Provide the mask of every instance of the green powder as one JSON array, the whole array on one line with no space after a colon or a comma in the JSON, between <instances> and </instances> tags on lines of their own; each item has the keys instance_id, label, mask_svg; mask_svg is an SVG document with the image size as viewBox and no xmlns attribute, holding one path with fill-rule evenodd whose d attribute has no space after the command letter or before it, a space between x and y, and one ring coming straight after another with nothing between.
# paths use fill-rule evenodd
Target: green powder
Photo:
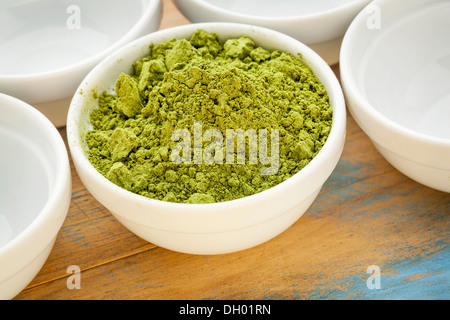
<instances>
[{"instance_id":1,"label":"green powder","mask_svg":"<svg viewBox=\"0 0 450 320\"><path fill-rule=\"evenodd\" d=\"M203 30L197 30L190 40L173 40L150 46L150 55L134 62L132 75L121 74L117 80L114 93L104 93L98 97L98 108L91 113L92 130L86 134L89 160L99 172L112 182L130 191L150 198L179 203L209 203L227 201L255 194L281 183L305 167L322 148L330 132L332 120L332 112L326 90L307 65L288 53L260 48L247 36L221 42L217 34L209 34Z\"/></svg>"}]
</instances>

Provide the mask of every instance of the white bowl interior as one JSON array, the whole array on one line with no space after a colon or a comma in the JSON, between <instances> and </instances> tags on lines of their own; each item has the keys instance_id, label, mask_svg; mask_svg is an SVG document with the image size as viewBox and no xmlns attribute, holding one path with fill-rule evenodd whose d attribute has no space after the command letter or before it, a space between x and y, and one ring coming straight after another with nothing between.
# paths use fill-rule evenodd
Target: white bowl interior
<instances>
[{"instance_id":1,"label":"white bowl interior","mask_svg":"<svg viewBox=\"0 0 450 320\"><path fill-rule=\"evenodd\" d=\"M136 23L144 12L145 1L141 0L122 1L118 0L99 0L93 1L81 0L76 2L64 0L41 0L25 1L5 0L0 2L0 57L0 74L7 75L29 74L55 70L79 62L103 51L124 36Z\"/></svg>"},{"instance_id":2,"label":"white bowl interior","mask_svg":"<svg viewBox=\"0 0 450 320\"><path fill-rule=\"evenodd\" d=\"M0 248L22 233L35 219L40 213L46 204L55 185L56 175L55 169L60 167L54 148L49 141L47 131L42 129L42 124L34 119L32 114L28 114L26 109L20 108L11 100L0 99L0 149L2 153L0 157Z\"/></svg>"},{"instance_id":3,"label":"white bowl interior","mask_svg":"<svg viewBox=\"0 0 450 320\"><path fill-rule=\"evenodd\" d=\"M331 10L355 1L355 0L286 0L280 0L276 1L270 0L248 0L244 1L240 0L200 0L206 2L207 2L220 8L241 14L264 17L276 17L280 18L285 17L300 16L318 13Z\"/></svg>"},{"instance_id":4,"label":"white bowl interior","mask_svg":"<svg viewBox=\"0 0 450 320\"><path fill-rule=\"evenodd\" d=\"M412 0L387 3L379 13L380 23L378 28L362 28L352 37L353 51L348 60L359 90L377 111L398 125L432 137L450 139L450 40L450 2L442 0L426 1ZM368 26L377 26L368 22ZM377 7L371 12L376 13Z\"/></svg>"}]
</instances>

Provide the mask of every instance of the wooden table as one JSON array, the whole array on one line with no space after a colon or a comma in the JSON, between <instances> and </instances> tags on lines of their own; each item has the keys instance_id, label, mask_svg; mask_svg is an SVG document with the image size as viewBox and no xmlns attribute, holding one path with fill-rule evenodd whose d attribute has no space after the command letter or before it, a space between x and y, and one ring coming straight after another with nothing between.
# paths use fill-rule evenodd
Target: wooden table
<instances>
[{"instance_id":1,"label":"wooden table","mask_svg":"<svg viewBox=\"0 0 450 320\"><path fill-rule=\"evenodd\" d=\"M450 299L450 251L448 247L450 223L450 195L418 184L397 171L378 153L369 140L349 115L346 144L341 160L310 209L291 227L279 236L259 246L232 254L207 256L182 254L163 249L145 241L125 229L84 187L72 165L73 191L70 209L48 260L34 280L14 299L214 299L290 299ZM161 29L189 23L169 0L165 0ZM72 264L80 268L80 289L69 289ZM59 130L67 143L65 128ZM332 68L339 77L338 65Z\"/></svg>"}]
</instances>

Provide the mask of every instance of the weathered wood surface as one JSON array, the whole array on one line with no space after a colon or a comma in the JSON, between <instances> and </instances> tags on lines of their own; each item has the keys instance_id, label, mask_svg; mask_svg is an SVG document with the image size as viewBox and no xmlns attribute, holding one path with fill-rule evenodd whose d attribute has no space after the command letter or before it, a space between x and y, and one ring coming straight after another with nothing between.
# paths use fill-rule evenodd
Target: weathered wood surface
<instances>
[{"instance_id":1,"label":"weathered wood surface","mask_svg":"<svg viewBox=\"0 0 450 320\"><path fill-rule=\"evenodd\" d=\"M72 165L73 195L69 212L49 259L34 280L14 299L446 299L450 298L450 252L448 248L450 223L450 195L422 186L401 174L385 161L349 115L346 144L341 160L310 209L291 227L279 236L257 247L232 254L209 256L181 254L158 247L141 239L128 231L101 205L86 190ZM161 29L189 23L169 0L165 0ZM81 288L69 290L67 284L70 274L66 270L71 264L81 268ZM372 274L366 272L372 264L380 268L380 289L368 289L367 281ZM61 135L66 140L65 128L60 128ZM334 65L333 69L339 77L339 67Z\"/></svg>"}]
</instances>

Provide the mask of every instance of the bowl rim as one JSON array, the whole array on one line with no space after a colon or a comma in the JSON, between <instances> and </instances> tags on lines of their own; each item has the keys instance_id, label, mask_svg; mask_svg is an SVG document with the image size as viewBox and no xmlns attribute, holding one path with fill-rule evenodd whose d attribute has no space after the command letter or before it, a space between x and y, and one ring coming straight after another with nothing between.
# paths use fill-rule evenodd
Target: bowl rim
<instances>
[{"instance_id":1,"label":"bowl rim","mask_svg":"<svg viewBox=\"0 0 450 320\"><path fill-rule=\"evenodd\" d=\"M4 256L13 255L17 248L29 244L30 240L38 231L44 229L49 219L54 219L58 216L67 216L67 211L63 213L56 210L66 195L68 182L71 187L71 178L68 154L63 140L60 134L54 125L39 111L27 103L12 96L0 93L0 101L7 101L15 105L18 112L29 114L29 119L38 124L40 128L51 139L47 142L56 155L55 159L56 165L54 169L55 174L53 186L49 192L47 200L44 206L27 227L0 248L0 257L3 258ZM49 244L46 243L41 245L45 247ZM0 278L0 283L6 279ZM31 255L27 259L36 257ZM57 234L51 235L52 239Z\"/></svg>"},{"instance_id":2,"label":"bowl rim","mask_svg":"<svg viewBox=\"0 0 450 320\"><path fill-rule=\"evenodd\" d=\"M32 73L16 74L0 74L0 81L17 80L34 80L36 81L43 80L49 77L61 75L85 68L98 62L109 54L113 52L134 38L145 26L149 18L151 18L161 4L161 0L140 0L140 4L142 8L140 17L132 27L119 39L104 49L89 57L75 63L62 67L50 70Z\"/></svg>"},{"instance_id":3,"label":"bowl rim","mask_svg":"<svg viewBox=\"0 0 450 320\"><path fill-rule=\"evenodd\" d=\"M379 125L387 128L400 135L418 140L422 142L435 144L441 146L445 146L450 147L450 139L442 138L419 132L404 126L389 118L376 109L364 95L361 91L359 86L353 76L353 69L351 66L351 56L352 48L358 45L358 41L356 41L361 25L365 23L364 8L354 19L347 30L342 42L340 56L340 65L341 81L346 94L354 100L358 110L363 112L376 121ZM374 5L380 7L391 4L391 0L374 0L366 8ZM352 111L356 108L351 106L348 110Z\"/></svg>"},{"instance_id":4,"label":"bowl rim","mask_svg":"<svg viewBox=\"0 0 450 320\"><path fill-rule=\"evenodd\" d=\"M298 20L311 21L317 19L321 19L329 17L333 15L357 8L370 0L355 0L331 9L309 14L292 16L280 17L272 17L253 15L246 14L240 13L230 10L228 10L210 3L204 0L188 0L192 3L194 3L203 9L217 13L228 18L238 18L249 23L255 23L259 21L274 22L292 22ZM186 0L174 0L175 3Z\"/></svg>"},{"instance_id":5,"label":"bowl rim","mask_svg":"<svg viewBox=\"0 0 450 320\"><path fill-rule=\"evenodd\" d=\"M176 35L180 31L188 30L193 33L198 28L213 27L225 27L230 26L241 29L243 35L249 30L259 31L292 42L296 43L306 63L314 69L322 74L321 82L325 85L323 79L329 84L326 88L330 100L333 99L333 116L331 130L326 142L316 156L301 170L286 180L270 188L255 194L236 199L220 202L200 204L175 203L146 197L132 192L118 186L109 180L96 170L87 158L81 144L79 126L77 122L78 116L83 110L77 102L81 99L78 94L73 99L69 108L67 123L68 144L74 161L80 165L84 173L88 175L103 187L108 189L115 194L124 196L143 206L149 206L183 211L187 213L209 212L213 215L216 209L228 209L242 206L250 201L254 202L272 193L279 193L295 184L297 180L320 170L321 164L327 161L329 154L333 153L346 129L346 113L344 96L338 80L331 68L319 55L303 43L288 35L265 27L239 23L225 22L205 22L179 26L161 30L137 39L118 50L100 63L87 75L78 88L76 92L80 92L88 82L89 78L98 73L105 72L101 69L109 63L121 58L121 54L134 47L134 52L139 50L143 47L135 45L145 40L151 44L153 38L170 34ZM312 189L311 194L316 191Z\"/></svg>"}]
</instances>

